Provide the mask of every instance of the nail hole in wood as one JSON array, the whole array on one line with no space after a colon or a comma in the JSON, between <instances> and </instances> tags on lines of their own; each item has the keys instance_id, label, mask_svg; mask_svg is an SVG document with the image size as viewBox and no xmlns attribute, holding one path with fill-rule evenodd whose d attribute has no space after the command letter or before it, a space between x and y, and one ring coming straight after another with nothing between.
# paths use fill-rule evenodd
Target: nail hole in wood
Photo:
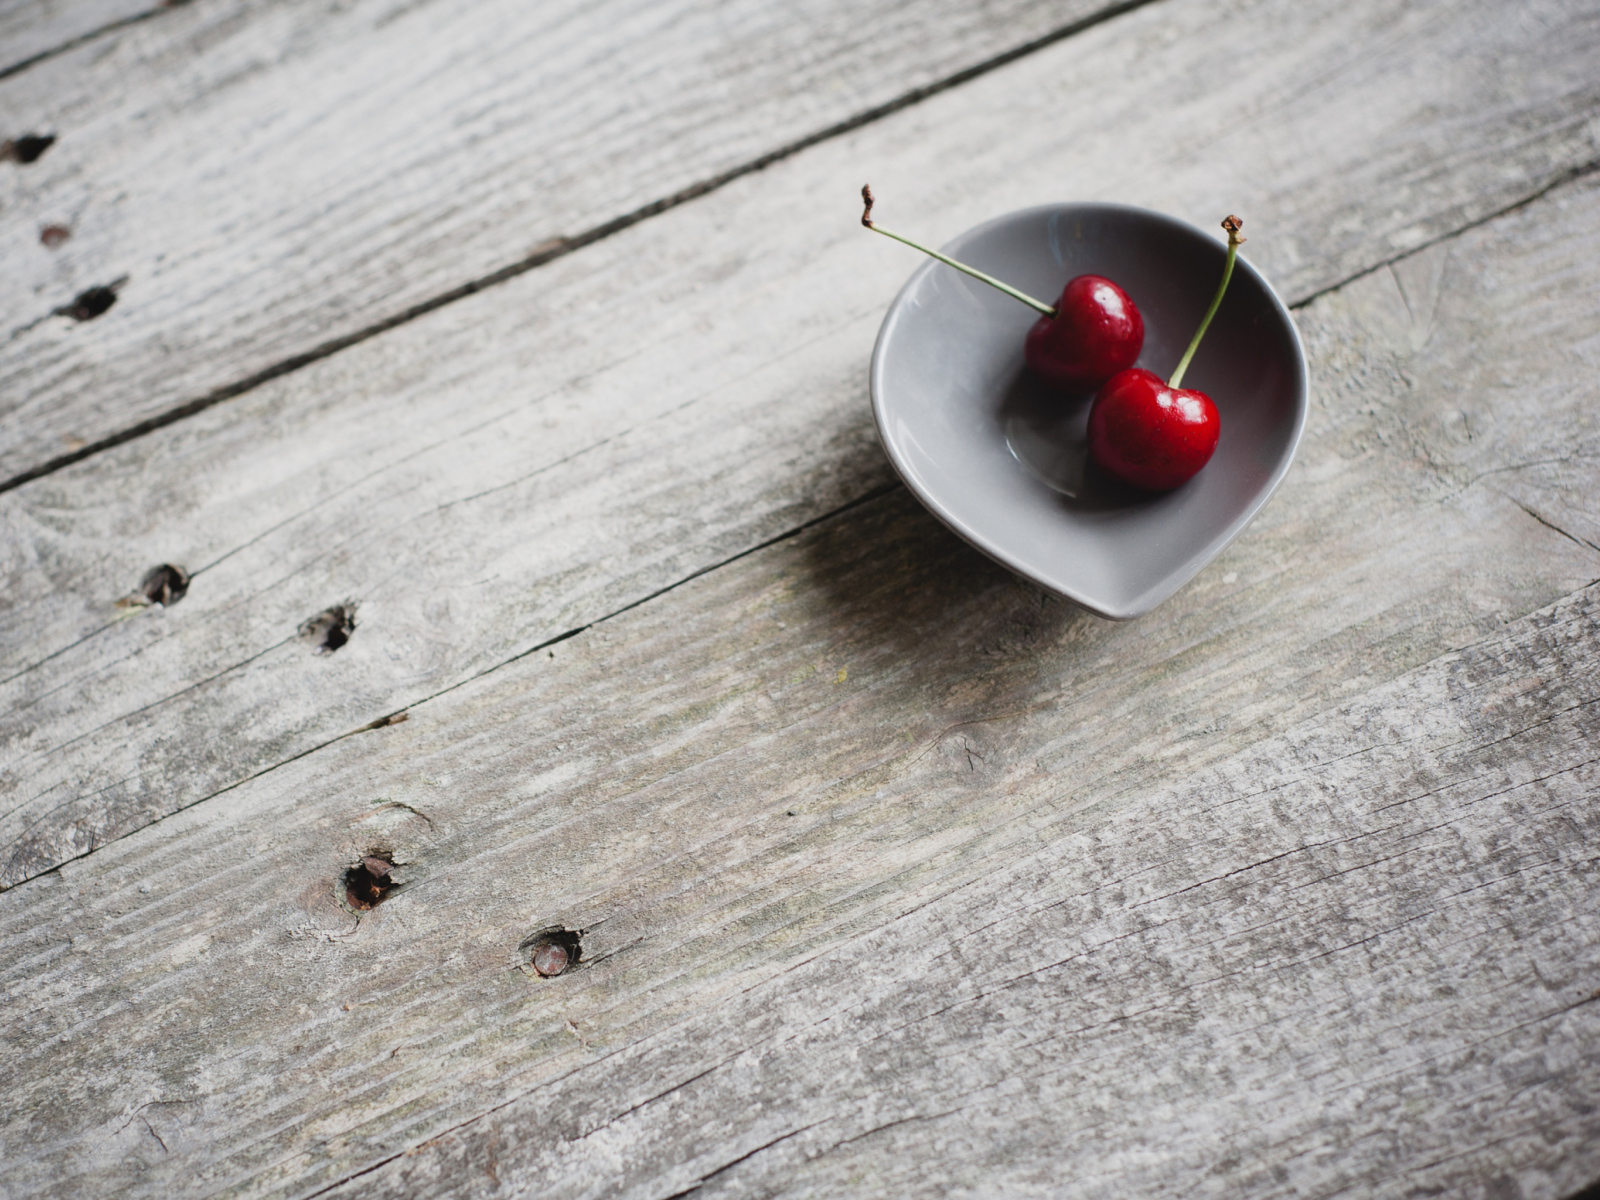
<instances>
[{"instance_id":1,"label":"nail hole in wood","mask_svg":"<svg viewBox=\"0 0 1600 1200\"><path fill-rule=\"evenodd\" d=\"M56 135L43 135L29 134L0 143L0 158L15 161L22 164L31 164L44 154L56 140Z\"/></svg>"},{"instance_id":2,"label":"nail hole in wood","mask_svg":"<svg viewBox=\"0 0 1600 1200\"><path fill-rule=\"evenodd\" d=\"M383 901L397 887L391 875L394 867L390 851L374 850L346 871L343 879L345 899L349 907L358 911L368 911Z\"/></svg>"},{"instance_id":3,"label":"nail hole in wood","mask_svg":"<svg viewBox=\"0 0 1600 1200\"><path fill-rule=\"evenodd\" d=\"M44 246L54 250L71 238L71 228L58 224L49 224L40 229L39 240Z\"/></svg>"},{"instance_id":4,"label":"nail hole in wood","mask_svg":"<svg viewBox=\"0 0 1600 1200\"><path fill-rule=\"evenodd\" d=\"M62 306L54 310L56 315L66 316L81 322L94 319L106 312L116 302L117 294L114 286L103 285L89 288L79 293L71 304Z\"/></svg>"},{"instance_id":5,"label":"nail hole in wood","mask_svg":"<svg viewBox=\"0 0 1600 1200\"><path fill-rule=\"evenodd\" d=\"M541 930L525 939L519 947L526 969L542 977L552 978L568 971L580 961L582 956L581 931L570 931L560 926L553 926Z\"/></svg>"},{"instance_id":6,"label":"nail hole in wood","mask_svg":"<svg viewBox=\"0 0 1600 1200\"><path fill-rule=\"evenodd\" d=\"M117 602L118 607L144 608L153 605L170 606L182 599L186 593L191 578L182 567L170 564L161 564L148 571L135 591Z\"/></svg>"},{"instance_id":7,"label":"nail hole in wood","mask_svg":"<svg viewBox=\"0 0 1600 1200\"><path fill-rule=\"evenodd\" d=\"M356 606L353 601L333 606L302 623L299 629L300 636L310 641L315 652L320 654L331 653L345 645L356 627L355 612Z\"/></svg>"},{"instance_id":8,"label":"nail hole in wood","mask_svg":"<svg viewBox=\"0 0 1600 1200\"><path fill-rule=\"evenodd\" d=\"M183 568L172 564L162 564L147 572L140 585L140 591L148 603L169 606L185 597L190 577Z\"/></svg>"}]
</instances>

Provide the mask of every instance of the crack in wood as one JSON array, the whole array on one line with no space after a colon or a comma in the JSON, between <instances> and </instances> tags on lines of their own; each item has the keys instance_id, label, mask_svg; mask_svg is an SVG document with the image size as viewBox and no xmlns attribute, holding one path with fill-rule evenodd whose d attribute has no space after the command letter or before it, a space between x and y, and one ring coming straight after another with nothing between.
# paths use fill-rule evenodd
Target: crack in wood
<instances>
[{"instance_id":1,"label":"crack in wood","mask_svg":"<svg viewBox=\"0 0 1600 1200\"><path fill-rule=\"evenodd\" d=\"M1352 283L1385 270L1471 231L1523 210L1565 185L1581 180L1600 170L1600 157L1559 171L1540 184L1535 190L1490 213L1469 220L1405 250L1291 302L1287 307L1297 311L1308 307L1317 300Z\"/></svg>"},{"instance_id":2,"label":"crack in wood","mask_svg":"<svg viewBox=\"0 0 1600 1200\"><path fill-rule=\"evenodd\" d=\"M1600 553L1600 547L1594 543L1571 533L1552 522L1521 501L1511 497L1512 501L1528 515L1540 524L1550 529L1578 545Z\"/></svg>"},{"instance_id":3,"label":"crack in wood","mask_svg":"<svg viewBox=\"0 0 1600 1200\"><path fill-rule=\"evenodd\" d=\"M158 816L141 829L197 806L352 736L406 720L410 711L444 696L552 646L568 640L672 592L698 578L788 540L902 488L898 482L875 488L859 497L737 553L691 573L611 611L590 622L557 635L407 705L406 711L385 717L327 739L292 756L267 765L245 777ZM289 637L207 678L99 727L103 729L116 722L148 710L217 679L294 640ZM75 861L138 830L131 830L96 844L91 850L64 858L60 862ZM0 886L0 892L17 887L56 869L59 864ZM49 751L54 753L99 730L90 730ZM25 798L24 805L38 797Z\"/></svg>"},{"instance_id":4,"label":"crack in wood","mask_svg":"<svg viewBox=\"0 0 1600 1200\"><path fill-rule=\"evenodd\" d=\"M747 1161L781 1143L826 1123L826 1118L798 1128L776 1137L729 1161L700 1177L689 1187L663 1198L663 1200L679 1200L694 1193L717 1176Z\"/></svg>"},{"instance_id":5,"label":"crack in wood","mask_svg":"<svg viewBox=\"0 0 1600 1200\"><path fill-rule=\"evenodd\" d=\"M0 80L12 76L118 31L134 26L190 2L190 0L163 0L153 7L106 23L78 34L49 47L35 52L12 63L0 67Z\"/></svg>"}]
</instances>

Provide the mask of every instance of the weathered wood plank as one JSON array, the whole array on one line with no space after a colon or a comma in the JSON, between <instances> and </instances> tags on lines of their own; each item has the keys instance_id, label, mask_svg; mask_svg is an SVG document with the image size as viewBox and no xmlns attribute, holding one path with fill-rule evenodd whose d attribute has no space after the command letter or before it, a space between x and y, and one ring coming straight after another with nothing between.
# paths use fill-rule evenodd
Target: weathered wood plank
<instances>
[{"instance_id":1,"label":"weathered wood plank","mask_svg":"<svg viewBox=\"0 0 1600 1200\"><path fill-rule=\"evenodd\" d=\"M307 0L203 0L0 82L0 124L48 121L62 140L29 171L0 173L3 350L0 354L0 483L409 311L663 199L1093 15L1121 0L912 0L866 7L837 0L790 3L621 0L558 8L512 0L475 0L471 5L374 0L334 8ZM112 309L88 322L50 314L84 290L127 278ZM55 251L39 245L44 222L70 224L73 240Z\"/></svg>"},{"instance_id":2,"label":"weathered wood plank","mask_svg":"<svg viewBox=\"0 0 1600 1200\"><path fill-rule=\"evenodd\" d=\"M1385 6L1232 5L1176 3L1123 18L651 222L184 424L6 496L6 663L6 790L4 882L13 882L499 664L887 483L864 404L864 367L883 304L910 268L906 252L865 239L850 217L819 214L818 196L851 194L867 163L916 229L958 229L998 210L1077 189L1177 210L1199 220L1230 207L1259 215L1258 261L1305 293L1390 256L1396 242L1462 219L1522 166L1524 188L1578 163L1565 108L1530 118L1526 100L1590 54L1584 23L1557 28L1537 65L1512 51L1525 22L1494 3L1408 26ZM1423 361L1465 389L1519 363L1528 387L1478 402L1485 411L1561 413L1534 424L1503 415L1494 438L1472 438L1468 410L1446 396L1421 432L1339 412L1367 437L1398 438L1444 464L1414 485L1446 492L1487 471L1479 485L1535 487L1550 437L1573 470L1528 504L1581 537L1592 428L1579 400L1588 365L1545 348L1546 320L1561 322L1568 348L1592 336L1593 280L1578 264L1594 220L1585 189L1561 201L1576 213L1527 236L1516 285L1488 295L1472 281L1479 264L1449 251L1407 262L1417 316L1391 280L1379 331L1407 330L1400 350L1330 342L1318 352L1322 387L1388 388ZM1277 545L1285 564L1323 544L1328 573L1294 603L1308 606L1334 584L1357 594L1293 629L1267 628L1236 610L1206 635L1263 648L1250 662L1324 664L1304 699L1322 704L1368 654L1400 670L1589 580L1589 551L1513 512L1490 523L1509 556L1494 566L1431 535L1458 526L1432 507L1390 544L1360 526L1330 542L1324 515L1350 503L1373 520L1400 520L1362 490L1402 488L1387 460L1379 475L1353 474ZM181 606L118 622L110 603L163 560L203 569ZM1498 85L1516 106L1477 111L1470 144L1429 117L1497 99L1457 63L1490 44L1504 51ZM1225 42L1239 53L1238 69L1183 90L1184 105L1148 112L1132 102ZM337 655L317 657L293 633L302 620L349 597L360 601L358 633ZM1330 137L1357 104L1389 115L1358 143ZM1058 126L1016 121L1018 95L1063 114ZM1360 391L1390 412L1410 394ZM1193 145L1222 138L1200 161ZM1369 592L1372 571L1396 574Z\"/></svg>"},{"instance_id":3,"label":"weathered wood plank","mask_svg":"<svg viewBox=\"0 0 1600 1200\"><path fill-rule=\"evenodd\" d=\"M94 35L159 12L172 6L171 0L3 0L0 4L0 78L23 69L42 56L55 52ZM30 130L7 130L0 137L11 136Z\"/></svg>"},{"instance_id":4,"label":"weathered wood plank","mask_svg":"<svg viewBox=\"0 0 1600 1200\"><path fill-rule=\"evenodd\" d=\"M608 1011L578 1025L591 1030L581 1068L521 1085L517 1099L328 1194L414 1197L475 1195L492 1186L558 1196L945 1194L1159 1195L1414 1195L1563 1197L1600 1174L1600 869L1593 842L1600 829L1600 596L1592 590L1514 628L1075 831L1060 820L974 870L878 904L850 896L861 914L759 978L747 968L657 1036L624 1046ZM713 976L744 930L709 918L695 942L661 948ZM940 788L902 796L938 808ZM587 995L563 1010L589 1016Z\"/></svg>"},{"instance_id":5,"label":"weathered wood plank","mask_svg":"<svg viewBox=\"0 0 1600 1200\"><path fill-rule=\"evenodd\" d=\"M1171 644L1046 602L947 536L901 492L697 581L606 625L422 707L405 724L341 743L0 896L7 1184L30 1195L301 1195L379 1163L347 1191L422 1196L487 1190L663 1196L688 1187L827 1193L1041 1183L1081 1196L1143 1194L1167 1186L1233 1195L1390 1193L1404 1186L1456 1195L1554 1196L1600 1171L1596 784L1600 782L1600 590L1587 591L1270 739L1237 685L1175 717L1167 682L1187 672ZM376 848L407 864L404 887L359 921L334 902L340 869ZM556 922L585 931L580 968L552 982L516 970L525 937ZM1255 540L1229 565L1259 568ZM1225 676L1232 648L1200 675Z\"/></svg>"}]
</instances>

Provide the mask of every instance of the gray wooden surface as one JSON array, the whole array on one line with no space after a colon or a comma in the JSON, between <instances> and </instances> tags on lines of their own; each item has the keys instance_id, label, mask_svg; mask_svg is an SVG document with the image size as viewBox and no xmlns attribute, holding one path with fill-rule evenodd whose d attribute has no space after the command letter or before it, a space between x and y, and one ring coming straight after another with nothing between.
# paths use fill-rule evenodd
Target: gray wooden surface
<instances>
[{"instance_id":1,"label":"gray wooden surface","mask_svg":"<svg viewBox=\"0 0 1600 1200\"><path fill-rule=\"evenodd\" d=\"M98 221L192 192L196 205L51 266L68 292L124 245L183 260L137 311L132 284L103 318L37 326L4 349L8 445L25 472L71 421L104 437L320 345L316 339L526 260L528 238L596 226L974 63L1024 53L487 288L4 493L0 625L1 1195L1143 1195L1563 1197L1600 1178L1599 426L1600 14L1593 5L1160 0L1074 30L1086 6L900 4L857 29L839 7L527 10L538 17L353 4L320 25L311 5L194 3L28 66L0 84L86 114L83 157L5 165L0 258L29 264L43 203L78 186ZM1004 209L1071 195L1147 203L1209 226L1223 209L1246 212L1252 258L1294 303L1314 374L1313 412L1294 472L1241 541L1153 615L1114 626L1042 594L956 542L897 485L874 443L864 364L882 311L915 260L855 226L852 191L870 177L897 227L939 239ZM248 150L251 105L288 129L333 120L354 140L419 116L489 129L469 171L349 144L272 187L233 191L276 161ZM393 112L335 110L386 55L414 82L432 55L485 67L480 109L462 79ZM392 897L359 916L338 901L342 871L375 849L401 863ZM527 969L529 937L555 925L582 932L582 959L553 981ZM273 224L330 221L361 214L315 264L282 252ZM158 562L194 572L172 607L116 606ZM299 626L332 603L356 612L349 644L319 655ZM576 160L594 175L577 201L518 198ZM197 287L209 264L251 257L256 295ZM578 137L573 160L521 161L613 113L618 137ZM129 131L201 151L136 169ZM538 90L598 62L609 68L549 113ZM538 44L552 65L524 79L509 46ZM621 94L669 97L647 121L627 114ZM324 89L301 86L336 60L358 64Z\"/></svg>"},{"instance_id":2,"label":"gray wooden surface","mask_svg":"<svg viewBox=\"0 0 1600 1200\"><path fill-rule=\"evenodd\" d=\"M61 54L158 13L168 5L159 0L0 0L0 77L19 73L54 55ZM12 128L0 137L14 137L20 134L49 132L47 127L41 130Z\"/></svg>"},{"instance_id":3,"label":"gray wooden surface","mask_svg":"<svg viewBox=\"0 0 1600 1200\"><path fill-rule=\"evenodd\" d=\"M198 0L156 21L141 22L0 81L0 124L49 121L60 142L26 172L7 173L0 203L71 227L73 239L53 252L38 245L38 225L12 221L0 249L9 266L0 288L0 329L10 336L0 381L0 486L141 426L226 396L242 385L560 252L564 240L582 242L957 73L1119 6L1118 0L931 0L863 6L838 0L792 3L618 0L558 6L513 0L475 0L471 5L365 0L333 8L313 0ZM86 289L124 279L113 307L90 322L49 315Z\"/></svg>"},{"instance_id":4,"label":"gray wooden surface","mask_svg":"<svg viewBox=\"0 0 1600 1200\"><path fill-rule=\"evenodd\" d=\"M1538 27L1498 1L1396 18L1386 0L1337 7L1311 29L1299 0L1242 5L1225 23L1208 4L1179 5L1109 23L249 394L230 404L0 497L0 513L18 531L4 630L5 780L17 798L0 817L0 885L8 885L500 664L833 509L889 481L863 402L865 365L882 311L910 268L909 251L861 237L852 202L865 163L911 227L957 231L996 211L1078 192L1145 202L1206 223L1212 209L1249 208L1269 228L1248 249L1297 301L1583 168L1598 153L1570 92L1600 52L1600 25L1582 10ZM1128 110L1128 98L1167 87L1208 39L1245 59L1226 95L1200 94L1186 107ZM197 574L182 609L128 619L112 606L153 565L170 560ZM313 614L354 597L367 630L332 662L313 658L294 633ZM1364 105L1387 119L1342 143L1311 135ZM1017 95L1072 116L1045 124L1016 121ZM1459 64L1488 46L1497 62L1498 91ZM1388 610L1424 600L1405 576L1373 602ZM1202 156L1193 150L1242 111L1253 118ZM1427 118L1458 108L1471 113L1470 135ZM1589 368L1565 361L1551 368L1576 384ZM1124 138L1144 146L1140 170L1129 170ZM1309 72L1327 75L1301 100Z\"/></svg>"}]
</instances>

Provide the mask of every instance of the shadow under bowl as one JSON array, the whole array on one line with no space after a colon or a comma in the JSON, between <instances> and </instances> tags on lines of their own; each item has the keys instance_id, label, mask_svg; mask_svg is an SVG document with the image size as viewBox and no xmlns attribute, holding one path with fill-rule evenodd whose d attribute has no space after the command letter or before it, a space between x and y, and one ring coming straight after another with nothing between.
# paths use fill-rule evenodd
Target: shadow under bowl
<instances>
[{"instance_id":1,"label":"shadow under bowl","mask_svg":"<svg viewBox=\"0 0 1600 1200\"><path fill-rule=\"evenodd\" d=\"M1221 435L1214 457L1198 475L1171 493L1146 493L1099 472L1087 456L1086 429L1091 396L1057 392L1033 377L1023 364L1024 337L1038 316L1032 309L949 267L930 259L912 276L890 308L876 343L871 370L872 401L880 438L895 469L914 494L954 532L1009 569L1105 618L1126 619L1148 612L1194 576L1244 529L1285 476L1304 430L1308 396L1307 367L1297 328L1279 296L1240 254L1228 292L1183 382L1211 396L1221 415ZM1053 301L1070 278L1090 272L1111 278L1133 298L1145 320L1146 337L1137 365L1169 376L1213 297L1225 263L1226 245L1184 222L1146 210L1111 204L1069 204L1027 209L989 221L956 238L943 251L1032 295Z\"/></svg>"}]
</instances>

